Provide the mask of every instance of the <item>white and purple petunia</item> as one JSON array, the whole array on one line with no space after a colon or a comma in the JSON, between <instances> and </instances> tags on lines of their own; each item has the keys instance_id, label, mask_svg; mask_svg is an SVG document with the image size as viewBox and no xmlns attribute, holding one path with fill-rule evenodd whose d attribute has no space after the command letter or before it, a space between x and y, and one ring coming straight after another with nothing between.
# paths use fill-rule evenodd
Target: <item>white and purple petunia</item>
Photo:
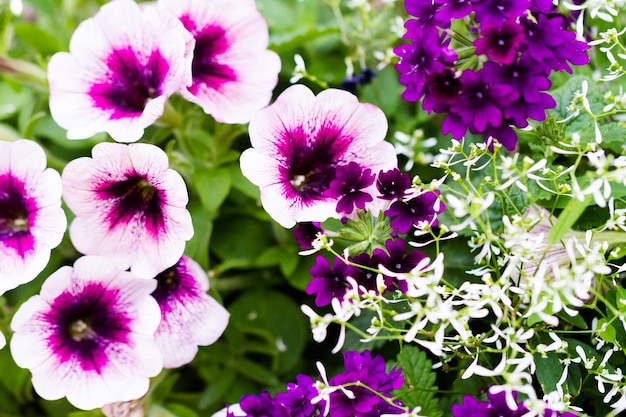
<instances>
[{"instance_id":1,"label":"white and purple petunia","mask_svg":"<svg viewBox=\"0 0 626 417\"><path fill-rule=\"evenodd\" d=\"M208 294L209 282L206 273L195 261L184 255L175 265L156 275L157 287L153 294L161 309L161 315L162 319L155 335L155 339L163 355L164 367L169 368L179 367L192 361L198 350L198 346L206 346L215 342L225 330L229 320L229 312Z\"/></svg>"},{"instance_id":2,"label":"white and purple petunia","mask_svg":"<svg viewBox=\"0 0 626 417\"><path fill-rule=\"evenodd\" d=\"M337 169L354 163L363 171L379 172L397 167L397 159L392 145L384 140L387 130L387 121L382 111L372 104L360 103L354 95L342 90L328 89L315 96L311 90L302 85L294 85L285 90L274 103L256 113L248 126L252 147L243 152L240 159L242 172L251 182L260 187L261 201L265 210L281 225L288 228L299 222L312 221L316 222L339 216L337 212L338 196L328 191L337 176ZM374 183L360 191L377 196ZM377 208L369 205L373 211Z\"/></svg>"},{"instance_id":3,"label":"white and purple petunia","mask_svg":"<svg viewBox=\"0 0 626 417\"><path fill-rule=\"evenodd\" d=\"M188 200L187 188L180 174L169 168L167 154L157 146L140 143L131 144L99 143L92 149L92 158L82 157L69 162L62 173L63 196L69 208L76 216L70 226L70 238L77 250L84 254L111 257L121 266L144 278L152 278L165 269L175 264L183 254L185 242L193 236L192 219L186 208Z\"/></svg>"},{"instance_id":4,"label":"white and purple petunia","mask_svg":"<svg viewBox=\"0 0 626 417\"><path fill-rule=\"evenodd\" d=\"M56 123L67 130L68 139L83 139L100 132L107 132L118 142L134 142L141 138L144 130L162 115L167 98L181 88L191 84L191 64L194 41L176 19L161 17L155 7L148 6L142 9L132 0L114 0L103 6L95 16L81 23L72 36L69 53L63 52L53 55L48 67L48 76L50 91L50 111Z\"/></svg>"},{"instance_id":5,"label":"white and purple petunia","mask_svg":"<svg viewBox=\"0 0 626 417\"><path fill-rule=\"evenodd\" d=\"M272 96L272 90L276 86L281 65L278 55L267 49L269 40L268 27L263 17L257 10L254 0L237 0L236 5L230 0L159 0L159 5L181 21L184 26L192 35L195 40L192 66L192 86L181 88L181 94L187 99L201 106L206 113L212 115L217 121L225 123L248 123L255 112L268 104Z\"/></svg>"},{"instance_id":6,"label":"white and purple petunia","mask_svg":"<svg viewBox=\"0 0 626 417\"><path fill-rule=\"evenodd\" d=\"M37 143L27 140L18 140L14 142L0 141L0 294L32 280L43 270L49 261L51 249L59 245L67 226L67 220L61 205L62 186L60 176L57 171L46 167L46 154Z\"/></svg>"},{"instance_id":7,"label":"white and purple petunia","mask_svg":"<svg viewBox=\"0 0 626 417\"><path fill-rule=\"evenodd\" d=\"M17 365L31 370L34 390L45 400L54 400L65 397L75 406L82 409L93 409L108 403L137 399L146 393L149 387L149 378L158 374L162 368L162 357L153 337L160 321L158 302L150 295L156 286L156 281L141 278L119 268L109 258L86 256L77 260L73 267L64 266L51 275L42 286L40 294L32 297L20 306L12 319L11 327L14 332L10 345L12 355Z\"/></svg>"}]
</instances>

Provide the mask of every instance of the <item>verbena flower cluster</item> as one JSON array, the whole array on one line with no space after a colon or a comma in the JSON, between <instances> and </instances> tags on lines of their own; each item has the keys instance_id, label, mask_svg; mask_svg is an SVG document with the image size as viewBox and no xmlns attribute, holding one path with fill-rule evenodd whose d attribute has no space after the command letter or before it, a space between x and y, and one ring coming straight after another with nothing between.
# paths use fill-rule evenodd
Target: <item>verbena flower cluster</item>
<instances>
[{"instance_id":1,"label":"verbena flower cluster","mask_svg":"<svg viewBox=\"0 0 626 417\"><path fill-rule=\"evenodd\" d=\"M407 87L402 96L405 100L416 101L422 100L422 108L429 113L445 113L446 117L441 126L443 134L450 134L458 141L468 132L484 137L486 143L493 138L509 150L515 149L517 136L513 128L526 128L529 119L543 121L546 117L545 110L555 108L556 102L547 91L551 88L550 74L554 71L572 72L570 65L583 65L589 62L586 43L576 39L576 34L569 29L570 21L560 13L552 0L503 1L499 0L467 1L432 1L406 0L406 11L414 17L406 22L406 34L402 37L412 42L396 47L394 51L401 59L395 66L400 74L399 81Z\"/></svg>"},{"instance_id":2,"label":"verbena flower cluster","mask_svg":"<svg viewBox=\"0 0 626 417\"><path fill-rule=\"evenodd\" d=\"M228 407L222 412L227 417L263 417L267 416L308 417L324 415L334 417L370 417L402 414L405 408L401 402L392 398L391 392L400 388L403 383L401 370L395 367L387 372L384 359L379 355L373 357L367 349L362 353L351 351L343 352L345 370L328 379L320 363L321 379L314 381L310 376L301 374L296 376L296 382L287 383L285 392L279 392L273 395L263 391L260 395L245 395L237 406Z\"/></svg>"}]
</instances>

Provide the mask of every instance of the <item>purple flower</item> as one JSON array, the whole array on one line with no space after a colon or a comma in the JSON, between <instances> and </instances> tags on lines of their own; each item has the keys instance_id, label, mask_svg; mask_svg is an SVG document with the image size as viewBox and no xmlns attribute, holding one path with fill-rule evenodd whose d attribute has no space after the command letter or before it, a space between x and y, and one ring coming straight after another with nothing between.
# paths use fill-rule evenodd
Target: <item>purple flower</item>
<instances>
[{"instance_id":1,"label":"purple flower","mask_svg":"<svg viewBox=\"0 0 626 417\"><path fill-rule=\"evenodd\" d=\"M417 18L414 20L422 27L430 27L428 28L442 27L446 28L450 26L450 20L444 16L440 15L439 11L442 6L437 2L418 0L405 0L404 4L408 14Z\"/></svg>"},{"instance_id":2,"label":"purple flower","mask_svg":"<svg viewBox=\"0 0 626 417\"><path fill-rule=\"evenodd\" d=\"M403 172L396 168L388 171L382 171L380 172L376 181L376 186L380 194L379 198L387 200L395 200L404 197L405 193L411 186L411 179L409 174Z\"/></svg>"},{"instance_id":3,"label":"purple flower","mask_svg":"<svg viewBox=\"0 0 626 417\"><path fill-rule=\"evenodd\" d=\"M93 409L108 403L137 399L146 393L149 387L149 378L158 374L162 368L161 354L153 338L161 317L158 305L150 295L156 285L156 281L143 279L123 270L108 258L85 256L77 260L73 267L64 266L51 275L42 286L40 294L32 297L20 306L10 324L14 332L10 345L12 355L18 366L30 369L35 390L45 400L54 400L65 397L75 406L82 409Z\"/></svg>"},{"instance_id":4,"label":"purple flower","mask_svg":"<svg viewBox=\"0 0 626 417\"><path fill-rule=\"evenodd\" d=\"M262 392L259 396L253 395L246 395L241 399L240 404L241 410L245 413L244 416L249 417L276 417L275 405L271 396L268 392Z\"/></svg>"},{"instance_id":5,"label":"purple flower","mask_svg":"<svg viewBox=\"0 0 626 417\"><path fill-rule=\"evenodd\" d=\"M394 67L400 73L399 82L407 86L401 97L408 101L418 101L422 98L426 77L431 73L441 72L451 59L455 59L455 53L446 46L442 45L438 30L433 27L422 27L417 20L410 20L405 23L407 31L403 38L412 40L412 44L403 44L396 47L393 52L401 59Z\"/></svg>"},{"instance_id":6,"label":"purple flower","mask_svg":"<svg viewBox=\"0 0 626 417\"><path fill-rule=\"evenodd\" d=\"M488 22L481 26L481 37L475 40L476 54L484 55L497 62L504 64L511 64L517 59L520 45L525 41L524 28L514 21L508 21L502 25L498 25Z\"/></svg>"},{"instance_id":7,"label":"purple flower","mask_svg":"<svg viewBox=\"0 0 626 417\"><path fill-rule=\"evenodd\" d=\"M367 253L361 253L349 259L350 261L366 268L357 267L351 277L356 281L358 285L364 287L366 291L373 291L377 292L377 279L378 273L370 269L376 270L380 262L378 255L370 255Z\"/></svg>"},{"instance_id":8,"label":"purple flower","mask_svg":"<svg viewBox=\"0 0 626 417\"><path fill-rule=\"evenodd\" d=\"M315 416L319 410L324 408L324 401L312 405L311 400L317 396L318 392L314 385L313 379L307 375L300 374L296 376L296 383L291 382L286 384L286 392L280 392L275 395L274 404L278 413L274 417L308 417Z\"/></svg>"},{"instance_id":9,"label":"purple flower","mask_svg":"<svg viewBox=\"0 0 626 417\"><path fill-rule=\"evenodd\" d=\"M390 398L392 390L399 389L403 383L403 377L399 368L393 368L387 373L384 359L379 355L373 358L368 350L361 353L353 351L348 351L343 353L345 370L329 380L329 384L335 386L353 383L358 381L384 396ZM331 393L329 403L330 415L334 417L369 417L381 415L379 408L383 408L386 414L400 414L404 411L400 408L388 407L386 402L367 388L351 386L347 388L355 395L350 399L343 391L339 390Z\"/></svg>"},{"instance_id":10,"label":"purple flower","mask_svg":"<svg viewBox=\"0 0 626 417\"><path fill-rule=\"evenodd\" d=\"M269 38L267 25L264 19L258 11L254 0L239 0L235 8L230 0L159 0L159 5L179 19L196 41L191 65L192 81L191 86L181 85L180 92L185 98L200 105L207 114L211 114L217 121L225 123L248 123L255 112L268 104L272 96L272 91L277 83L281 64L277 54L267 49Z\"/></svg>"},{"instance_id":11,"label":"purple flower","mask_svg":"<svg viewBox=\"0 0 626 417\"><path fill-rule=\"evenodd\" d=\"M584 65L589 62L589 58L584 52L590 47L586 43L576 40L576 34L564 28L565 18L560 15L553 16L549 15L539 14L536 19L536 23L525 17L519 20L525 29L526 43L524 54L540 65L541 68L548 73L553 70L560 71L565 71L573 73L567 61L575 65Z\"/></svg>"},{"instance_id":12,"label":"purple flower","mask_svg":"<svg viewBox=\"0 0 626 417\"><path fill-rule=\"evenodd\" d=\"M348 165L336 167L335 177L331 182L329 187L325 192L325 196L338 199L336 210L339 214L344 213L348 215L352 213L354 208L363 210L367 203L373 201L372 195L362 190L368 187L374 183L375 177L369 168L362 170L359 164L351 160Z\"/></svg>"},{"instance_id":13,"label":"purple flower","mask_svg":"<svg viewBox=\"0 0 626 417\"><path fill-rule=\"evenodd\" d=\"M506 391L496 391L491 386L487 394L488 401L484 402L480 402L468 395L464 396L462 404L454 404L452 407L452 413L453 417L498 417L502 416L513 417L521 417L527 414L530 410L522 403L518 403L516 393L507 394ZM560 412L547 408L541 417L575 417L578 415L570 412ZM511 395L516 407L512 408L507 400L507 395Z\"/></svg>"},{"instance_id":14,"label":"purple flower","mask_svg":"<svg viewBox=\"0 0 626 417\"><path fill-rule=\"evenodd\" d=\"M326 258L320 255L316 257L316 264L309 270L313 278L308 284L306 288L306 293L310 295L315 295L315 305L319 307L324 306L329 304L333 298L341 299L346 292L348 285L346 278L349 276L353 276L358 272L357 268L347 265L341 258L334 258L332 269Z\"/></svg>"},{"instance_id":15,"label":"purple flower","mask_svg":"<svg viewBox=\"0 0 626 417\"><path fill-rule=\"evenodd\" d=\"M439 191L422 191L409 199L394 202L389 209L384 212L385 216L393 217L389 225L401 233L406 233L414 226L421 227L426 224L432 227L436 226L438 222L436 218L437 214L443 212L445 208L439 199Z\"/></svg>"},{"instance_id":16,"label":"purple flower","mask_svg":"<svg viewBox=\"0 0 626 417\"><path fill-rule=\"evenodd\" d=\"M473 8L475 14L474 18L476 22L483 24L484 23L492 23L499 27L504 25L509 20L514 20L524 14L530 5L530 0L481 0L472 2Z\"/></svg>"},{"instance_id":17,"label":"purple flower","mask_svg":"<svg viewBox=\"0 0 626 417\"><path fill-rule=\"evenodd\" d=\"M386 251L380 248L374 249L373 255L377 257L378 262L390 271L400 273L407 273L414 269L420 261L426 257L424 253L418 250L412 250L406 255L406 245L404 240L400 238L388 239L385 243ZM384 276L385 283L389 289L396 287L401 291L405 291L408 289L406 281L395 278Z\"/></svg>"},{"instance_id":18,"label":"purple flower","mask_svg":"<svg viewBox=\"0 0 626 417\"><path fill-rule=\"evenodd\" d=\"M209 282L205 272L195 261L190 258L183 256L175 265L158 274L155 278L157 282L157 287L152 294L157 301L161 310L161 322L155 334L155 340L162 353L164 368L171 368L179 367L192 361L198 350L198 345L205 346L212 344L219 338L224 331L229 321L229 312L214 299L207 294L209 287Z\"/></svg>"},{"instance_id":19,"label":"purple flower","mask_svg":"<svg viewBox=\"0 0 626 417\"><path fill-rule=\"evenodd\" d=\"M61 243L68 221L61 206L61 180L57 171L46 167L46 154L37 143L26 140L18 140L14 142L0 141L0 294L32 280L45 268L50 258L50 251Z\"/></svg>"},{"instance_id":20,"label":"purple flower","mask_svg":"<svg viewBox=\"0 0 626 417\"><path fill-rule=\"evenodd\" d=\"M455 19L460 19L465 17L469 15L473 10L472 3L475 1L467 0L435 0L434 4L440 7L437 11L436 16L437 21L444 21L449 22Z\"/></svg>"},{"instance_id":21,"label":"purple flower","mask_svg":"<svg viewBox=\"0 0 626 417\"><path fill-rule=\"evenodd\" d=\"M422 108L430 114L434 111L438 113L446 113L450 108L458 99L462 91L462 84L454 70L450 68L444 68L443 71L429 74L426 79L425 88L425 94L422 104Z\"/></svg>"},{"instance_id":22,"label":"purple flower","mask_svg":"<svg viewBox=\"0 0 626 417\"><path fill-rule=\"evenodd\" d=\"M85 254L111 257L123 267L142 277L151 278L177 262L183 254L185 242L193 236L191 217L186 208L188 197L186 186L181 176L168 167L167 154L156 146L142 143L128 145L113 143L100 143L92 149L92 158L85 157L74 160L67 164L62 174L63 196L68 206L76 216L70 226L70 237L77 250Z\"/></svg>"},{"instance_id":23,"label":"purple flower","mask_svg":"<svg viewBox=\"0 0 626 417\"><path fill-rule=\"evenodd\" d=\"M323 221L331 217L339 218L336 210L338 199L327 195L327 191L336 177L337 168L354 162L363 170L369 169L373 172L397 167L397 160L393 146L384 140L387 129L387 123L384 113L378 108L370 104L359 103L356 97L348 92L336 89L328 89L316 96L304 85L293 85L284 91L273 104L257 112L250 123L249 130L252 147L244 151L240 159L242 172L250 181L260 187L262 205L272 218L285 227L293 227L297 222L310 221ZM372 184L365 192L373 194L376 188ZM378 207L372 206L370 210L374 211Z\"/></svg>"},{"instance_id":24,"label":"purple flower","mask_svg":"<svg viewBox=\"0 0 626 417\"><path fill-rule=\"evenodd\" d=\"M167 98L180 88L191 83L191 66L193 39L189 39L181 25L162 18L153 7L140 8L133 0L115 0L103 6L95 16L81 23L72 36L69 53L62 52L53 55L48 67L48 75L50 90L50 111L55 121L66 130L69 139L83 139L103 131L109 133L114 140L122 142L135 142L142 136L144 130L162 115Z\"/></svg>"},{"instance_id":25,"label":"purple flower","mask_svg":"<svg viewBox=\"0 0 626 417\"><path fill-rule=\"evenodd\" d=\"M320 223L316 222L300 222L293 230L293 234L297 243L301 249L312 249L312 242L316 239L318 234L325 232L319 227Z\"/></svg>"}]
</instances>

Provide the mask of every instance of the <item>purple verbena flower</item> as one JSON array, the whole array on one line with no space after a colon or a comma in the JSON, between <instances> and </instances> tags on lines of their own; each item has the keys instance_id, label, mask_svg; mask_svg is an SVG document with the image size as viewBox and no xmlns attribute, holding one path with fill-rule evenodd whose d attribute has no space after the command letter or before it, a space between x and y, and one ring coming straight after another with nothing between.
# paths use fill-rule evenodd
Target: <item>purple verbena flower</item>
<instances>
[{"instance_id":1,"label":"purple verbena flower","mask_svg":"<svg viewBox=\"0 0 626 417\"><path fill-rule=\"evenodd\" d=\"M246 395L241 398L240 403L240 407L246 417L276 417L276 412L274 402L272 397L269 392L263 391L258 396L254 395Z\"/></svg>"},{"instance_id":2,"label":"purple verbena flower","mask_svg":"<svg viewBox=\"0 0 626 417\"><path fill-rule=\"evenodd\" d=\"M385 243L386 250L378 248L373 251L373 255L377 257L378 262L390 271L398 273L407 273L414 269L420 261L426 257L424 253L418 250L413 249L408 253L406 253L406 245L404 240L400 238L388 239ZM389 290L393 290L395 286L401 291L406 291L408 287L406 281L383 275L386 284Z\"/></svg>"},{"instance_id":3,"label":"purple verbena flower","mask_svg":"<svg viewBox=\"0 0 626 417\"><path fill-rule=\"evenodd\" d=\"M358 272L357 268L347 265L341 258L334 258L332 268L326 258L320 255L316 257L316 264L309 270L313 278L308 284L306 288L306 293L310 295L315 295L315 305L319 307L324 306L329 304L333 298L341 299L346 292L348 285L346 278L349 276L353 276Z\"/></svg>"},{"instance_id":4,"label":"purple verbena flower","mask_svg":"<svg viewBox=\"0 0 626 417\"><path fill-rule=\"evenodd\" d=\"M514 20L524 14L530 5L530 0L482 0L472 2L473 9L475 13L474 20L479 23L489 23L494 24L499 27L503 26L508 20Z\"/></svg>"},{"instance_id":5,"label":"purple verbena flower","mask_svg":"<svg viewBox=\"0 0 626 417\"><path fill-rule=\"evenodd\" d=\"M285 392L280 392L276 394L274 400L275 408L278 413L275 417L310 417L318 415L318 411L324 407L324 402L312 404L311 400L318 395L318 391L314 386L314 381L309 375L299 374L296 377L296 383L291 382L287 383Z\"/></svg>"},{"instance_id":6,"label":"purple verbena flower","mask_svg":"<svg viewBox=\"0 0 626 417\"><path fill-rule=\"evenodd\" d=\"M317 222L300 222L293 230L293 234L297 244L299 245L300 249L312 249L312 242L316 239L318 234L325 232L319 227L321 223Z\"/></svg>"},{"instance_id":7,"label":"purple verbena flower","mask_svg":"<svg viewBox=\"0 0 626 417\"><path fill-rule=\"evenodd\" d=\"M364 351L362 354L354 351L348 351L343 353L345 371L338 374L329 380L329 385L336 386L350 384L358 381L384 396L390 398L392 390L400 389L404 379L399 368L394 368L387 374L384 359L379 355L373 358L369 351ZM350 398L341 390L330 393L329 407L331 417L369 417L381 415L381 407L388 414L400 414L404 411L400 408L388 407L387 402L368 389L363 387L350 386L345 388L352 392L354 398Z\"/></svg>"},{"instance_id":8,"label":"purple verbena flower","mask_svg":"<svg viewBox=\"0 0 626 417\"><path fill-rule=\"evenodd\" d=\"M474 44L476 48L475 52L479 55L485 55L494 61L504 64L512 64L517 58L519 52L519 48L525 40L524 28L514 21L506 21L503 25L499 25L489 22L481 25L481 37L475 40Z\"/></svg>"},{"instance_id":9,"label":"purple verbena flower","mask_svg":"<svg viewBox=\"0 0 626 417\"><path fill-rule=\"evenodd\" d=\"M331 182L328 189L325 192L325 196L338 199L336 210L339 214L344 213L348 215L352 213L355 209L364 209L367 203L373 201L372 195L362 190L368 187L374 183L375 177L369 168L362 169L360 165L353 161L345 165L336 167L335 177Z\"/></svg>"},{"instance_id":10,"label":"purple verbena flower","mask_svg":"<svg viewBox=\"0 0 626 417\"><path fill-rule=\"evenodd\" d=\"M517 395L515 392L509 393L503 390L497 391L490 387L487 394L487 401L480 402L473 397L468 395L464 396L461 404L454 404L452 407L452 413L453 417L498 417L502 416L513 417L521 417L529 413L529 409L522 403L517 403ZM569 412L560 412L547 408L540 417L576 417L577 414ZM514 403L515 407L511 407ZM509 399L506 398L510 395Z\"/></svg>"},{"instance_id":11,"label":"purple verbena flower","mask_svg":"<svg viewBox=\"0 0 626 417\"><path fill-rule=\"evenodd\" d=\"M455 19L461 19L470 14L473 10L472 3L474 2L470 0L435 0L433 5L439 5L439 9L437 9L435 19L438 21L445 21L449 22Z\"/></svg>"},{"instance_id":12,"label":"purple verbena flower","mask_svg":"<svg viewBox=\"0 0 626 417\"><path fill-rule=\"evenodd\" d=\"M395 200L404 197L407 190L411 188L411 178L409 174L401 171L396 168L388 171L381 171L378 176L376 182L376 186L380 194L378 198L389 200Z\"/></svg>"},{"instance_id":13,"label":"purple verbena flower","mask_svg":"<svg viewBox=\"0 0 626 417\"><path fill-rule=\"evenodd\" d=\"M454 70L450 68L445 68L440 72L435 72L428 75L425 85L425 92L422 104L422 108L430 114L434 111L437 113L443 113L448 112L450 108L458 99L462 91L462 84Z\"/></svg>"},{"instance_id":14,"label":"purple verbena flower","mask_svg":"<svg viewBox=\"0 0 626 417\"><path fill-rule=\"evenodd\" d=\"M433 192L429 191L422 191L409 199L397 201L392 204L389 209L384 212L385 216L392 217L390 225L400 233L407 233L413 226L422 227L426 225L433 227L438 225L437 214L441 213L445 208L443 204L439 199L439 190Z\"/></svg>"}]
</instances>

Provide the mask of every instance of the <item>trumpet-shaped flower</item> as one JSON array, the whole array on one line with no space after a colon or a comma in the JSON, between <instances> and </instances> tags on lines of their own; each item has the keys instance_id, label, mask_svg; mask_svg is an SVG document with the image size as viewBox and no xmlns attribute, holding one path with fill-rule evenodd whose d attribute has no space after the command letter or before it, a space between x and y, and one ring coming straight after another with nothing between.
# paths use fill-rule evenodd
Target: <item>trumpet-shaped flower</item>
<instances>
[{"instance_id":1,"label":"trumpet-shaped flower","mask_svg":"<svg viewBox=\"0 0 626 417\"><path fill-rule=\"evenodd\" d=\"M157 275L156 279L158 284L153 296L160 305L162 319L155 335L155 339L163 355L164 367L169 368L179 367L192 361L198 350L198 345L210 345L218 339L225 329L229 319L229 314L224 307L206 293L209 288L209 282L205 273L200 266L190 258L183 256L176 264Z\"/></svg>"},{"instance_id":2,"label":"trumpet-shaped flower","mask_svg":"<svg viewBox=\"0 0 626 417\"><path fill-rule=\"evenodd\" d=\"M151 278L177 262L183 254L185 242L193 236L192 218L186 208L188 196L184 181L178 173L169 168L166 153L156 146L147 144L130 144L100 143L92 149L92 158L85 157L74 160L67 164L62 174L64 200L76 216L70 227L70 237L77 250L84 254L106 256L113 258L123 267L144 278Z\"/></svg>"},{"instance_id":3,"label":"trumpet-shaped flower","mask_svg":"<svg viewBox=\"0 0 626 417\"><path fill-rule=\"evenodd\" d=\"M48 67L48 75L50 90L50 111L55 121L67 131L68 139L83 139L103 131L108 133L118 142L135 142L141 137L145 128L153 123L162 115L167 98L181 88L191 84L191 65L193 40L176 19L161 17L153 6L142 9L132 0L115 0L103 6L95 16L81 23L72 36L69 53L63 52L53 55Z\"/></svg>"},{"instance_id":4,"label":"trumpet-shaped flower","mask_svg":"<svg viewBox=\"0 0 626 417\"><path fill-rule=\"evenodd\" d=\"M61 207L61 180L59 174L51 168L46 169L46 156L43 150L34 142L26 140L19 140L14 142L0 141L0 294L32 280L43 270L49 261L51 249L60 244L68 222Z\"/></svg>"},{"instance_id":5,"label":"trumpet-shaped flower","mask_svg":"<svg viewBox=\"0 0 626 417\"><path fill-rule=\"evenodd\" d=\"M140 278L119 268L107 258L86 256L78 259L73 266L64 266L51 275L43 284L40 294L32 297L19 307L12 320L11 328L15 332L10 343L11 353L18 366L30 369L35 391L45 400L54 400L65 397L75 406L82 409L94 409L108 403L137 399L148 391L149 378L159 373L162 367L161 355L153 337L160 320L158 304L150 295L156 285L155 281Z\"/></svg>"},{"instance_id":6,"label":"trumpet-shaped flower","mask_svg":"<svg viewBox=\"0 0 626 417\"><path fill-rule=\"evenodd\" d=\"M312 221L323 221L331 217L338 218L336 209L339 197L326 192L337 177L336 170L353 162L363 170L369 169L373 172L393 169L398 165L393 146L384 140L387 129L387 122L382 110L370 104L359 103L355 96L345 91L333 89L326 90L315 96L306 86L294 85L285 90L273 104L257 112L250 123L249 130L252 147L241 155L241 167L244 175L261 189L261 203L272 218L285 227L293 227L297 222ZM376 187L374 183L361 191L377 196ZM367 208L376 210L377 199Z\"/></svg>"},{"instance_id":7,"label":"trumpet-shaped flower","mask_svg":"<svg viewBox=\"0 0 626 417\"><path fill-rule=\"evenodd\" d=\"M256 8L255 0L238 0L235 8L230 0L159 0L159 4L180 20L195 39L192 67L192 84L188 86L181 86L181 94L190 101L199 104L207 114L211 114L216 120L226 123L248 123L255 112L268 104L272 96L272 91L277 83L281 64L277 54L267 49L269 40L267 24Z\"/></svg>"}]
</instances>

